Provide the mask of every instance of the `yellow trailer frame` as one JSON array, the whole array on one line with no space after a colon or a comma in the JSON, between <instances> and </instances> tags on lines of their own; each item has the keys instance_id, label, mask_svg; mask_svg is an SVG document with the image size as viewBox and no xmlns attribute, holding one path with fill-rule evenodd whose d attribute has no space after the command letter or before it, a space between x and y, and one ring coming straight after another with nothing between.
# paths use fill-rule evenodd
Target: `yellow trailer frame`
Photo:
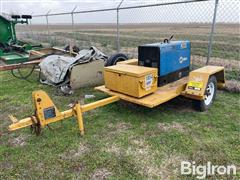
<instances>
[{"instance_id":1,"label":"yellow trailer frame","mask_svg":"<svg viewBox=\"0 0 240 180\"><path fill-rule=\"evenodd\" d=\"M94 109L117 101L121 99L127 101L147 107L152 108L168 101L178 96L182 95L192 99L203 100L205 96L205 90L210 76L214 75L217 80L217 84L219 88L223 88L225 84L224 68L219 66L206 66L190 72L190 75L179 80L158 88L155 92L149 95L139 98L132 97L124 94L112 91L104 86L105 85L94 88L111 96L107 98L88 104L82 106L78 101L71 109L61 112L60 112L54 104L50 97L42 90L32 92L32 98L34 103L35 109L35 115L19 120L11 115L9 116L13 123L9 127L9 131L12 131L26 127L31 126L34 128L36 133L39 133L41 129L48 125L48 124L67 119L73 116L77 117L77 119L79 126L80 134L84 135L83 113ZM132 65L136 65L137 59L132 59L121 63Z\"/></svg>"},{"instance_id":2,"label":"yellow trailer frame","mask_svg":"<svg viewBox=\"0 0 240 180\"><path fill-rule=\"evenodd\" d=\"M14 116L10 115L9 117L13 123L9 126L8 130L11 131L17 130L25 127L32 126L34 126L33 125L39 129L43 128L49 124L69 118L73 116L76 116L78 121L80 133L82 135L84 135L84 127L82 113L92 110L98 107L100 107L119 100L119 97L115 96L109 97L86 105L82 105L81 106L79 102L76 102L74 106L70 109L65 111L60 112L54 104L50 97L47 94L47 93L41 90L37 90L39 91L34 91L32 94L33 101L35 106L35 115L19 120L17 120ZM46 118L44 114L44 110L48 109L50 108L55 111L54 112L55 116L54 117Z\"/></svg>"}]
</instances>

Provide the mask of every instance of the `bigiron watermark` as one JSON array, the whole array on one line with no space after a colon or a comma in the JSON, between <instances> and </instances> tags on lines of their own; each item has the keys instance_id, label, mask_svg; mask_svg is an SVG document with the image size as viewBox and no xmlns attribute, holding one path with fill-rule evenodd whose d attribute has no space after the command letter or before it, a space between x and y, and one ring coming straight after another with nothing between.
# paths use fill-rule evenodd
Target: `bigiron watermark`
<instances>
[{"instance_id":1,"label":"bigiron watermark","mask_svg":"<svg viewBox=\"0 0 240 180\"><path fill-rule=\"evenodd\" d=\"M191 175L196 176L197 179L203 179L207 177L207 176L222 175L236 175L236 173L237 169L235 165L229 165L225 166L221 165L214 165L210 162L208 162L204 165L198 165L194 162L196 161L188 162L190 161L182 161L181 164L181 175Z\"/></svg>"}]
</instances>

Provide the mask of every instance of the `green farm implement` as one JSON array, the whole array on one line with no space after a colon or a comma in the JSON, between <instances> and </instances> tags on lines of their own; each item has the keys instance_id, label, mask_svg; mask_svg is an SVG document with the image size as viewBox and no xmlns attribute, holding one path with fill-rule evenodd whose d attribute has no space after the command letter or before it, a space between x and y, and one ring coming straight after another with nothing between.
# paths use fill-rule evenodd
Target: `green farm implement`
<instances>
[{"instance_id":1,"label":"green farm implement","mask_svg":"<svg viewBox=\"0 0 240 180\"><path fill-rule=\"evenodd\" d=\"M21 41L17 39L16 34L15 28L16 24L29 24L29 19L33 18L29 15L21 15L23 16L17 15L12 15L10 20L2 16L0 16L0 59L6 64L14 64L28 62L29 60L29 51L32 50L37 50L42 48L42 44L34 45L33 45L27 42Z\"/></svg>"}]
</instances>

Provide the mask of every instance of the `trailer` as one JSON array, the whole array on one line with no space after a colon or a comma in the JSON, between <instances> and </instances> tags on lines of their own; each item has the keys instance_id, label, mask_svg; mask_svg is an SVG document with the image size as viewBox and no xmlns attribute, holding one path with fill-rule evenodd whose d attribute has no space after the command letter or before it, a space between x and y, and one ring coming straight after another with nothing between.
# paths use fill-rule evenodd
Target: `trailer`
<instances>
[{"instance_id":1,"label":"trailer","mask_svg":"<svg viewBox=\"0 0 240 180\"><path fill-rule=\"evenodd\" d=\"M217 88L224 88L225 84L224 67L218 66L205 66L201 68L193 70L190 70L190 42L186 41L181 41L173 42L169 41L164 43L154 44L139 47L139 59L132 59L120 62L115 65L104 68L104 80L105 84L101 86L95 87L95 89L109 95L110 97L85 105L81 105L80 102L76 102L70 109L60 112L46 92L40 90L32 92L32 97L35 109L35 115L19 120L11 115L12 124L9 127L9 131L12 131L30 126L37 134L41 134L41 129L49 124L63 120L68 119L73 116L76 116L79 126L80 134L83 136L84 132L83 113L108 104L121 100L127 101L136 104L149 108L153 108L179 96L184 96L193 100L196 108L201 111L205 111L209 109L213 103L217 92Z\"/></svg>"}]
</instances>

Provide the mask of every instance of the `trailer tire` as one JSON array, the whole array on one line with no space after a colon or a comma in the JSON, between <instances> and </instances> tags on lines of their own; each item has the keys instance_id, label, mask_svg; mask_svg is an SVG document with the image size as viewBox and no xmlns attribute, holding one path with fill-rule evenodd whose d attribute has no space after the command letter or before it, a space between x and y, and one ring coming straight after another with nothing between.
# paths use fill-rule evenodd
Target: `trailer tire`
<instances>
[{"instance_id":1,"label":"trailer tire","mask_svg":"<svg viewBox=\"0 0 240 180\"><path fill-rule=\"evenodd\" d=\"M80 48L76 46L73 46L72 49L74 53L78 53L80 50ZM66 45L63 49L66 51L70 51L70 45Z\"/></svg>"},{"instance_id":2,"label":"trailer tire","mask_svg":"<svg viewBox=\"0 0 240 180\"><path fill-rule=\"evenodd\" d=\"M113 55L109 57L111 58L108 58L105 64L105 66L110 66L118 64L116 63L118 62L128 60L128 58L125 54L121 53L116 53L118 54L113 54Z\"/></svg>"},{"instance_id":3,"label":"trailer tire","mask_svg":"<svg viewBox=\"0 0 240 180\"><path fill-rule=\"evenodd\" d=\"M210 76L210 78L209 78L205 92L206 97L205 98L204 100L195 100L193 101L194 105L194 106L196 109L197 110L203 112L208 110L213 103L213 102L215 99L217 91L217 80L215 76L213 75L214 76Z\"/></svg>"}]
</instances>

